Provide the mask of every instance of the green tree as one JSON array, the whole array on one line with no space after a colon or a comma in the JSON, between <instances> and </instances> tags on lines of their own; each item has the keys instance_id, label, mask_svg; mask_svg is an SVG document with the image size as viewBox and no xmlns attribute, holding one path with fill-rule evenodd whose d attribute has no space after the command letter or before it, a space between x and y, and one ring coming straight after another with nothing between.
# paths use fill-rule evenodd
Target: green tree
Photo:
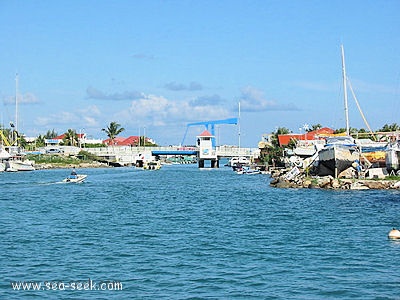
<instances>
[{"instance_id":1,"label":"green tree","mask_svg":"<svg viewBox=\"0 0 400 300\"><path fill-rule=\"evenodd\" d=\"M50 131L49 129L44 136L45 139L52 139L58 136L57 132L53 129Z\"/></svg>"},{"instance_id":2,"label":"green tree","mask_svg":"<svg viewBox=\"0 0 400 300\"><path fill-rule=\"evenodd\" d=\"M65 133L65 135L63 139L63 144L67 146L76 146L78 143L78 138L75 130L71 129L67 129L69 130Z\"/></svg>"},{"instance_id":3,"label":"green tree","mask_svg":"<svg viewBox=\"0 0 400 300\"><path fill-rule=\"evenodd\" d=\"M112 142L113 143L116 136L117 136L122 132L125 130L119 123L115 122L111 122L107 128L105 130L103 127L102 131L104 131Z\"/></svg>"},{"instance_id":4,"label":"green tree","mask_svg":"<svg viewBox=\"0 0 400 300\"><path fill-rule=\"evenodd\" d=\"M389 132L396 131L400 130L400 126L396 123L394 123L390 125L386 124L380 129L377 131L382 132Z\"/></svg>"},{"instance_id":5,"label":"green tree","mask_svg":"<svg viewBox=\"0 0 400 300\"><path fill-rule=\"evenodd\" d=\"M308 129L307 132L309 132L317 130L322 128L322 125L320 124L315 124L311 126L312 127Z\"/></svg>"}]
</instances>

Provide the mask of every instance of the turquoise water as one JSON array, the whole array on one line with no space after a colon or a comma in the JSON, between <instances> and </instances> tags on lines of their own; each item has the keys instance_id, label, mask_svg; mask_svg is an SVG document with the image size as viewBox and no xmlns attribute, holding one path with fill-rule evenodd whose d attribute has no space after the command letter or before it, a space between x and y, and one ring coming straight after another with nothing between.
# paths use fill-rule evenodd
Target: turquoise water
<instances>
[{"instance_id":1,"label":"turquoise water","mask_svg":"<svg viewBox=\"0 0 400 300\"><path fill-rule=\"evenodd\" d=\"M215 170L200 170L194 165L164 166L160 171L142 171L132 168L88 169L78 171L89 175L84 184L59 184L70 170L47 170L22 173L1 173L0 222L1 289L0 299L400 299L400 242L387 240L387 235L391 227L400 227L400 192L392 190L374 191L350 191L275 189L269 187L269 177L265 175L237 175L226 167ZM80 290L71 288L71 283L83 282L81 286L90 279L94 282L121 282L123 290ZM16 281L55 282L56 286L42 285L40 291L14 291L10 283Z\"/></svg>"}]
</instances>

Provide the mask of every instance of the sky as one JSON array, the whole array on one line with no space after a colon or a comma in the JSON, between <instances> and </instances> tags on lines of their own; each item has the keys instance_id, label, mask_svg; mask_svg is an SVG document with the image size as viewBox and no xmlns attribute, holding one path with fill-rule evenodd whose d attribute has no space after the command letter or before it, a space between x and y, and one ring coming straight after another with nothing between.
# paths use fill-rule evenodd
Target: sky
<instances>
[{"instance_id":1,"label":"sky","mask_svg":"<svg viewBox=\"0 0 400 300\"><path fill-rule=\"evenodd\" d=\"M317 124L335 129L346 127L345 119L340 44L344 46L347 76L366 119L374 131L387 124L400 123L400 0L328 0L248 0L190 1L150 0L146 1L48 0L0 0L0 76L1 122L5 128L16 119L15 97L18 93L18 130L30 138L54 129L59 135L70 129L86 133L88 137L106 139L105 133L101 129L115 121L126 130L119 136L144 135L153 138L160 145L176 145L181 143L188 123L239 117L240 102L240 125L224 124L216 126L215 134L219 145L237 145L255 148L262 135L273 132L279 127L284 127L295 133L304 132L304 126ZM352 96L349 90L349 121L352 128L366 128ZM190 126L183 144L192 145L205 126Z\"/></svg>"}]
</instances>

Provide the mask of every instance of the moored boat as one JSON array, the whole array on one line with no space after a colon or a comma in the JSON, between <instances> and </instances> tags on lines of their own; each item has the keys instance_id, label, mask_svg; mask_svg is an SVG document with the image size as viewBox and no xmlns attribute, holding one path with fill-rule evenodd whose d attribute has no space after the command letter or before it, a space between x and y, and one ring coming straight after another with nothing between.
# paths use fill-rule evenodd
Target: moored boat
<instances>
[{"instance_id":1,"label":"moored boat","mask_svg":"<svg viewBox=\"0 0 400 300\"><path fill-rule=\"evenodd\" d=\"M7 165L6 163L9 158L10 158L10 154L1 146L0 151L0 172L2 172L6 170Z\"/></svg>"},{"instance_id":2,"label":"moored boat","mask_svg":"<svg viewBox=\"0 0 400 300\"><path fill-rule=\"evenodd\" d=\"M240 168L235 170L236 173L240 175L245 174L252 175L257 174L261 174L261 171L258 169L253 169L247 166L244 166Z\"/></svg>"},{"instance_id":3,"label":"moored boat","mask_svg":"<svg viewBox=\"0 0 400 300\"><path fill-rule=\"evenodd\" d=\"M149 161L144 163L143 165L143 169L146 170L157 170L161 169L161 161L157 160L158 161Z\"/></svg>"},{"instance_id":4,"label":"moored boat","mask_svg":"<svg viewBox=\"0 0 400 300\"><path fill-rule=\"evenodd\" d=\"M5 164L6 164L6 171L10 172L23 171L34 171L35 169L34 165L34 161L29 160L20 155L16 156L13 156L8 159Z\"/></svg>"}]
</instances>

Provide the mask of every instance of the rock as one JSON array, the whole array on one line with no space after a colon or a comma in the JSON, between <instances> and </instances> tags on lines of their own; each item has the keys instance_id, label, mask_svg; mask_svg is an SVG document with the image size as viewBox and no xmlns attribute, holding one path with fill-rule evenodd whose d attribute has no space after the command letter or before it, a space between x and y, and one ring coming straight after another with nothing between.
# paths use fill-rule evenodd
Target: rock
<instances>
[{"instance_id":1,"label":"rock","mask_svg":"<svg viewBox=\"0 0 400 300\"><path fill-rule=\"evenodd\" d=\"M395 189L400 189L400 181L398 181L392 185L390 186Z\"/></svg>"},{"instance_id":2,"label":"rock","mask_svg":"<svg viewBox=\"0 0 400 300\"><path fill-rule=\"evenodd\" d=\"M318 183L319 187L324 188L328 188L326 187L330 186L331 182L333 179L333 177L329 175L327 176L321 177L318 179Z\"/></svg>"},{"instance_id":3,"label":"rock","mask_svg":"<svg viewBox=\"0 0 400 300\"><path fill-rule=\"evenodd\" d=\"M351 190L363 190L370 189L369 187L363 184L363 182L355 182L351 184L350 187Z\"/></svg>"},{"instance_id":4,"label":"rock","mask_svg":"<svg viewBox=\"0 0 400 300\"><path fill-rule=\"evenodd\" d=\"M363 184L367 187L371 189L385 189L387 188L385 184L381 181L364 181Z\"/></svg>"},{"instance_id":5,"label":"rock","mask_svg":"<svg viewBox=\"0 0 400 300\"><path fill-rule=\"evenodd\" d=\"M276 186L278 184L279 180L279 178L274 178L270 183L271 186Z\"/></svg>"},{"instance_id":6,"label":"rock","mask_svg":"<svg viewBox=\"0 0 400 300\"><path fill-rule=\"evenodd\" d=\"M293 187L293 184L290 182L281 178L277 184L276 183L276 187L281 188L289 188Z\"/></svg>"},{"instance_id":7,"label":"rock","mask_svg":"<svg viewBox=\"0 0 400 300\"><path fill-rule=\"evenodd\" d=\"M332 188L337 189L341 187L341 184L340 184L338 179L333 179L331 183Z\"/></svg>"},{"instance_id":8,"label":"rock","mask_svg":"<svg viewBox=\"0 0 400 300\"><path fill-rule=\"evenodd\" d=\"M305 188L310 188L312 187L312 183L311 180L307 179L305 181L304 179L302 186Z\"/></svg>"},{"instance_id":9,"label":"rock","mask_svg":"<svg viewBox=\"0 0 400 300\"><path fill-rule=\"evenodd\" d=\"M350 178L354 178L356 173L356 170L352 167L349 168L341 172L338 176L338 178L345 178L349 179Z\"/></svg>"}]
</instances>

